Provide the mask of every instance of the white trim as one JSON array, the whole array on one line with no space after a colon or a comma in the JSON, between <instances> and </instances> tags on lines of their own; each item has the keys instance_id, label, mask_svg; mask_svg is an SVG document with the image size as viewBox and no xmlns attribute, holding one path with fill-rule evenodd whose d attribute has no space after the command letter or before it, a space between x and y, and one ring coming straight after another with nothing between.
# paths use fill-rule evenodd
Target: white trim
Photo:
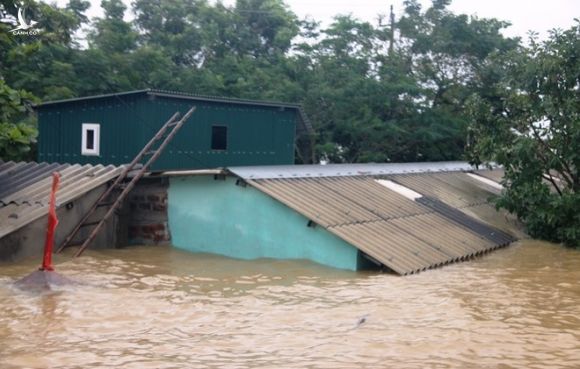
<instances>
[{"instance_id":1,"label":"white trim","mask_svg":"<svg viewBox=\"0 0 580 369\"><path fill-rule=\"evenodd\" d=\"M94 123L83 123L82 125L81 154L88 156L100 156L100 124ZM87 132L93 130L93 148L87 148L87 144L88 144L87 140L88 136Z\"/></svg>"},{"instance_id":2,"label":"white trim","mask_svg":"<svg viewBox=\"0 0 580 369\"><path fill-rule=\"evenodd\" d=\"M413 201L424 196L416 192L411 189L389 180L379 179L375 181L383 186L400 194Z\"/></svg>"},{"instance_id":3,"label":"white trim","mask_svg":"<svg viewBox=\"0 0 580 369\"><path fill-rule=\"evenodd\" d=\"M467 173L468 176L488 185L494 188L501 190L503 190L504 187L499 183L480 175L472 173Z\"/></svg>"}]
</instances>

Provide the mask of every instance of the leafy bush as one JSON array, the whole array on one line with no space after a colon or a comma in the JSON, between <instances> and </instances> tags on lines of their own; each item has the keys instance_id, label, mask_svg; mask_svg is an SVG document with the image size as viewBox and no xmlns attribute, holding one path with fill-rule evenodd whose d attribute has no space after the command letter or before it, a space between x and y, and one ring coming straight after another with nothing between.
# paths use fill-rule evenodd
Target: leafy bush
<instances>
[{"instance_id":1,"label":"leafy bush","mask_svg":"<svg viewBox=\"0 0 580 369\"><path fill-rule=\"evenodd\" d=\"M37 130L30 121L30 114L26 108L26 104L35 100L34 96L24 91L18 91L11 88L0 78L0 159L6 161L12 160L17 161L23 161L33 160L32 153L35 142L36 144Z\"/></svg>"},{"instance_id":2,"label":"leafy bush","mask_svg":"<svg viewBox=\"0 0 580 369\"><path fill-rule=\"evenodd\" d=\"M25 161L32 160L31 153L32 147L36 142L37 130L33 127L22 123L18 124L4 123L0 123L0 159L7 161L11 160L18 161Z\"/></svg>"},{"instance_id":3,"label":"leafy bush","mask_svg":"<svg viewBox=\"0 0 580 369\"><path fill-rule=\"evenodd\" d=\"M570 246L580 247L580 117L580 22L575 26L566 31L553 31L549 40L539 43L532 37L529 48L523 48L506 57L498 58L487 66L497 75L501 75L494 89L495 93L488 96L472 96L470 103L471 122L468 155L472 163L478 164L493 161L505 167L504 185L507 189L496 204L516 214L525 222L530 235L547 240L564 243Z\"/></svg>"}]
</instances>

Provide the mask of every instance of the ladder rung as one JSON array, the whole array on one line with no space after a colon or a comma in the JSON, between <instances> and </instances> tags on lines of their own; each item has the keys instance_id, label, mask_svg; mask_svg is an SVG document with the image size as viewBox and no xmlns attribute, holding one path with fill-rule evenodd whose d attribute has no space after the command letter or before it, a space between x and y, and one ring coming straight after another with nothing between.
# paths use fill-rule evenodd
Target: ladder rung
<instances>
[{"instance_id":1,"label":"ladder rung","mask_svg":"<svg viewBox=\"0 0 580 369\"><path fill-rule=\"evenodd\" d=\"M63 249L75 247L79 247L83 245L84 244L84 240L83 242L71 244L68 244L63 247Z\"/></svg>"},{"instance_id":2,"label":"ladder rung","mask_svg":"<svg viewBox=\"0 0 580 369\"><path fill-rule=\"evenodd\" d=\"M135 164L129 167L128 170L131 171L137 170L143 167L143 164L141 163L135 163Z\"/></svg>"},{"instance_id":3,"label":"ladder rung","mask_svg":"<svg viewBox=\"0 0 580 369\"><path fill-rule=\"evenodd\" d=\"M185 121L192 115L196 108L192 106L182 119L175 121L180 113L175 113L161 128L157 133L147 144L143 150L144 152L140 151L130 164L115 181L113 186L110 186L106 191L102 193L96 203L92 205L89 211L84 215L70 235L66 237L65 243L58 251L66 247L80 246L80 249L75 253L75 257L79 257L95 238L98 232L105 223L111 216L119 211L118 206L135 184L143 175L148 168L154 161L177 132ZM66 243L72 241L80 228L89 226L96 225L89 237L80 244L71 245ZM86 222L90 215L99 207L110 206L111 206L102 217L100 221L94 222ZM103 202L106 197L116 190L122 190L118 196L116 201L109 203ZM144 164L139 164L143 156L154 155ZM157 149L152 149L160 139L162 141ZM127 183L121 183L128 178L132 179ZM141 165L140 169L137 165ZM171 129L167 128L175 127Z\"/></svg>"},{"instance_id":4,"label":"ladder rung","mask_svg":"<svg viewBox=\"0 0 580 369\"><path fill-rule=\"evenodd\" d=\"M94 221L96 222L92 222L84 223L80 226L82 227L93 226L98 224L101 222L99 221Z\"/></svg>"}]
</instances>

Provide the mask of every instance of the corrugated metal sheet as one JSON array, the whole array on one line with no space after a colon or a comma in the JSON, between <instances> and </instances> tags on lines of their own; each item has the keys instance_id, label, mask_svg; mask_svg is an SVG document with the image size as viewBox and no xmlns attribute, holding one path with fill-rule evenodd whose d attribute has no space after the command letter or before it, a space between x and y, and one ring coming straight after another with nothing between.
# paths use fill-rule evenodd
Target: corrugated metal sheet
<instances>
[{"instance_id":1,"label":"corrugated metal sheet","mask_svg":"<svg viewBox=\"0 0 580 369\"><path fill-rule=\"evenodd\" d=\"M291 103L275 101L252 100L224 97L212 96L174 91L173 91L151 89L147 91L149 95L158 96L175 97L187 99L195 101L221 102L225 103L246 105L263 106L277 107L289 109L297 109L301 122L300 129L306 133L313 134L314 130L310 121L307 117L301 105Z\"/></svg>"},{"instance_id":2,"label":"corrugated metal sheet","mask_svg":"<svg viewBox=\"0 0 580 369\"><path fill-rule=\"evenodd\" d=\"M307 176L318 168L271 168L263 171L258 167L253 174L249 168L233 168L230 172L243 174L246 181L256 188L276 199L354 246L394 271L403 275L466 259L508 244L513 241L514 237L459 210L461 208L477 209L484 206L497 189L478 181L461 172L381 175L372 177L366 173L376 173L373 165L362 175L341 176L366 166L349 166L340 169L340 175L337 167L314 178ZM414 201L378 183L377 178L386 178L412 189L424 196L420 201ZM390 171L409 169L413 166L390 166ZM287 177L292 170L300 173L294 178ZM272 175L282 175L279 179ZM387 166L379 170L388 170Z\"/></svg>"},{"instance_id":3,"label":"corrugated metal sheet","mask_svg":"<svg viewBox=\"0 0 580 369\"><path fill-rule=\"evenodd\" d=\"M46 215L48 210L48 197L50 192L52 180L51 173L55 171L59 172L61 176L60 186L57 195L57 207L81 196L87 192L109 181L119 175L123 168L119 167L98 165L94 166L88 165L79 165L35 163L17 163L9 162L0 164L0 238L1 238Z\"/></svg>"},{"instance_id":4,"label":"corrugated metal sheet","mask_svg":"<svg viewBox=\"0 0 580 369\"><path fill-rule=\"evenodd\" d=\"M517 239L527 238L528 237L523 231L524 228L522 224L515 215L511 214L503 209L496 209L493 204L481 204L463 208L460 210L470 216L480 220L491 226L500 230L508 234Z\"/></svg>"},{"instance_id":5,"label":"corrugated metal sheet","mask_svg":"<svg viewBox=\"0 0 580 369\"><path fill-rule=\"evenodd\" d=\"M36 105L36 107L42 107L60 104L113 97L123 97L127 95L141 95L145 94L153 96L160 96L181 98L185 99L198 101L219 102L233 104L249 105L258 106L275 107L291 109L297 109L301 120L301 124L299 130L304 131L304 133L313 134L314 132L312 125L301 105L286 102L272 101L254 100L233 98L203 95L176 91L170 91L154 89L144 89L131 91L74 98L61 100L49 101Z\"/></svg>"},{"instance_id":6,"label":"corrugated metal sheet","mask_svg":"<svg viewBox=\"0 0 580 369\"><path fill-rule=\"evenodd\" d=\"M506 244L514 241L514 238L500 230L496 229L477 220L469 216L463 212L448 205L436 199L427 197L423 197L416 200L418 202L434 210L438 213L443 215L447 218L467 228L477 234L488 239L492 242L498 244Z\"/></svg>"},{"instance_id":7,"label":"corrugated metal sheet","mask_svg":"<svg viewBox=\"0 0 580 369\"><path fill-rule=\"evenodd\" d=\"M462 207L471 206L488 202L493 195L498 193L498 190L461 172L449 173L436 173L425 175L413 174L388 176L389 179L413 190L423 195L438 199L451 206L460 208Z\"/></svg>"},{"instance_id":8,"label":"corrugated metal sheet","mask_svg":"<svg viewBox=\"0 0 580 369\"><path fill-rule=\"evenodd\" d=\"M9 162L0 164L0 201L16 191L27 187L45 178L50 176L53 171L60 171L68 167L68 164L62 164L54 163L50 164L46 163L27 163L21 162L17 163L13 162Z\"/></svg>"},{"instance_id":9,"label":"corrugated metal sheet","mask_svg":"<svg viewBox=\"0 0 580 369\"><path fill-rule=\"evenodd\" d=\"M483 169L474 171L474 173L494 181L498 183L500 183L503 178L504 174L504 169L500 168L494 168L496 169L489 170Z\"/></svg>"},{"instance_id":10,"label":"corrugated metal sheet","mask_svg":"<svg viewBox=\"0 0 580 369\"><path fill-rule=\"evenodd\" d=\"M300 108L301 105L287 102L244 99L229 97L205 95L178 91L155 89L144 89L140 90L137 90L89 96L78 97L67 99L48 101L35 105L37 107L89 100L94 100L118 96L135 95L144 94L158 96L165 96L183 98L193 100L204 101L221 102L260 106L268 106L292 108Z\"/></svg>"},{"instance_id":11,"label":"corrugated metal sheet","mask_svg":"<svg viewBox=\"0 0 580 369\"><path fill-rule=\"evenodd\" d=\"M490 201L501 192L496 188L461 172L451 172L447 173L434 173L426 175L413 174L388 176L388 178L428 197L438 200L447 205L460 210L464 213L506 233L515 238L525 237L524 233L520 230L521 226L515 218L504 212L497 212ZM477 174L489 179L484 170L479 170ZM497 170L492 170L491 178L497 176Z\"/></svg>"}]
</instances>

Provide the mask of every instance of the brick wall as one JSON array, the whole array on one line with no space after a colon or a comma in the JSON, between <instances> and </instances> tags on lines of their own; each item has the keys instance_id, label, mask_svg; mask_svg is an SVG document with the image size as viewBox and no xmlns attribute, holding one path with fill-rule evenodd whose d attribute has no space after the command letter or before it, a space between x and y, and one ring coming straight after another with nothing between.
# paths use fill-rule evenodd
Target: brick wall
<instances>
[{"instance_id":1,"label":"brick wall","mask_svg":"<svg viewBox=\"0 0 580 369\"><path fill-rule=\"evenodd\" d=\"M147 245L170 244L171 238L168 224L167 205L167 194L168 182L166 178L146 178L141 180L129 195L124 205L123 211L126 219L127 238L128 244L143 244Z\"/></svg>"}]
</instances>

